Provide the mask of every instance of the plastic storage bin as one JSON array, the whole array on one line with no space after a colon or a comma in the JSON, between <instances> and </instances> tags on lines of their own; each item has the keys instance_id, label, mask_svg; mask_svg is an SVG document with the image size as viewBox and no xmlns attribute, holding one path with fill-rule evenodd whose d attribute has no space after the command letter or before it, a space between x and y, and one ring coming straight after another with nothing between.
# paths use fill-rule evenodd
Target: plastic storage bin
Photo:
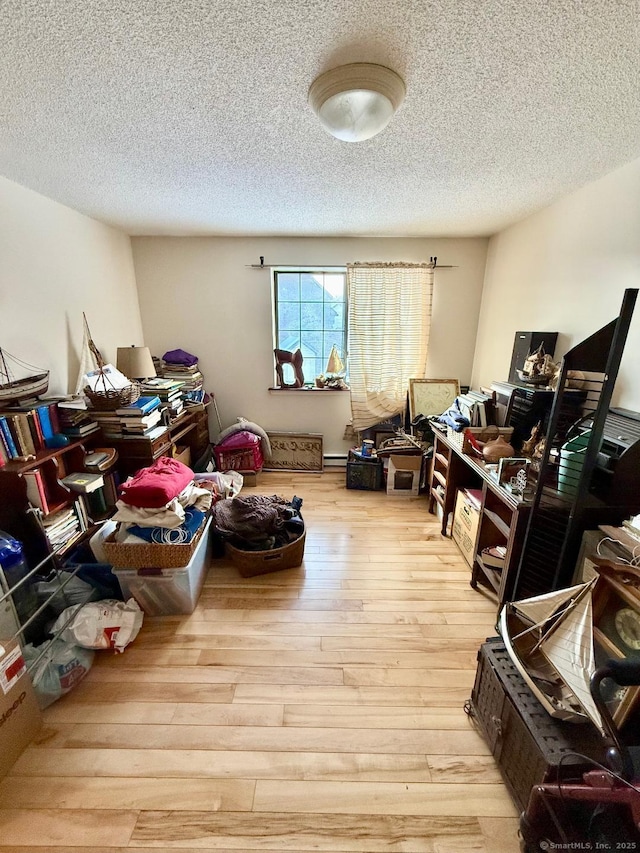
<instances>
[{"instance_id":1,"label":"plastic storage bin","mask_svg":"<svg viewBox=\"0 0 640 853\"><path fill-rule=\"evenodd\" d=\"M216 462L216 466L219 471L261 471L264 461L259 437L245 430L230 437L222 443L213 448Z\"/></svg>"},{"instance_id":2,"label":"plastic storage bin","mask_svg":"<svg viewBox=\"0 0 640 853\"><path fill-rule=\"evenodd\" d=\"M211 520L209 519L198 544L188 565L180 568L152 568L134 569L113 567L113 571L118 579L125 599L132 597L137 601L146 614L152 616L190 614L195 610L204 582L208 566L208 545Z\"/></svg>"},{"instance_id":3,"label":"plastic storage bin","mask_svg":"<svg viewBox=\"0 0 640 853\"><path fill-rule=\"evenodd\" d=\"M558 492L568 497L572 497L576 495L588 444L590 437L590 430L565 443L560 450L558 470Z\"/></svg>"}]
</instances>

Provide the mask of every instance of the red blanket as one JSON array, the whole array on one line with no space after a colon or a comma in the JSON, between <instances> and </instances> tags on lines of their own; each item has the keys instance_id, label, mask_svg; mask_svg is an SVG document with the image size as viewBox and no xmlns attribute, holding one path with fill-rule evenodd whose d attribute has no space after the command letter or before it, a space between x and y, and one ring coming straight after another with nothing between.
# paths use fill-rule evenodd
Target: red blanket
<instances>
[{"instance_id":1,"label":"red blanket","mask_svg":"<svg viewBox=\"0 0 640 853\"><path fill-rule=\"evenodd\" d=\"M129 505L144 508L160 508L169 503L182 492L185 487L194 479L193 471L177 459L166 457L160 457L154 464L137 472L132 479L122 485L120 497L123 502Z\"/></svg>"}]
</instances>

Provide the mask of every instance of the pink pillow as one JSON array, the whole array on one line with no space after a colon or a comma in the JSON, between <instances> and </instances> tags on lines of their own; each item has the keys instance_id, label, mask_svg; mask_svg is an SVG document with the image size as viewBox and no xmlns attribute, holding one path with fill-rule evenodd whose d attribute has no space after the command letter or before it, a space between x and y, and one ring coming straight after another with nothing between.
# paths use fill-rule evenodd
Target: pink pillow
<instances>
[{"instance_id":1,"label":"pink pillow","mask_svg":"<svg viewBox=\"0 0 640 853\"><path fill-rule=\"evenodd\" d=\"M177 497L194 478L194 474L191 469L178 460L168 457L161 457L149 467L142 469L135 474L133 478L122 485L120 497L123 502L129 505L144 508L161 508Z\"/></svg>"}]
</instances>

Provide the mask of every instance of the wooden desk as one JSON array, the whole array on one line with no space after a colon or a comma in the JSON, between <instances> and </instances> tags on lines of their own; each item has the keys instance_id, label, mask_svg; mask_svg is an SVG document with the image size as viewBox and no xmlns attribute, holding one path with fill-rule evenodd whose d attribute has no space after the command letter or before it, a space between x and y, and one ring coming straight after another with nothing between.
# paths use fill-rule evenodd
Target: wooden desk
<instances>
[{"instance_id":1,"label":"wooden desk","mask_svg":"<svg viewBox=\"0 0 640 853\"><path fill-rule=\"evenodd\" d=\"M434 449L430 482L429 511L434 514L437 503L443 510L442 534L447 535L449 517L453 513L458 490L466 488L482 489L482 501L470 583L474 589L480 584L496 597L499 607L506 601L510 600L524 540L531 504L520 500L500 486L487 470L483 461L462 453L461 449L447 438L446 434L434 427ZM481 556L482 549L495 545L507 546L505 564L502 569L494 569L484 565Z\"/></svg>"},{"instance_id":2,"label":"wooden desk","mask_svg":"<svg viewBox=\"0 0 640 853\"><path fill-rule=\"evenodd\" d=\"M105 446L114 446L118 451L119 457L118 468L123 477L133 474L139 469L150 465L161 456L171 455L173 445L182 444L190 447L192 464L203 454L209 444L208 417L206 409L197 408L186 410L168 426L167 431L153 441L141 436L121 439L104 439Z\"/></svg>"}]
</instances>

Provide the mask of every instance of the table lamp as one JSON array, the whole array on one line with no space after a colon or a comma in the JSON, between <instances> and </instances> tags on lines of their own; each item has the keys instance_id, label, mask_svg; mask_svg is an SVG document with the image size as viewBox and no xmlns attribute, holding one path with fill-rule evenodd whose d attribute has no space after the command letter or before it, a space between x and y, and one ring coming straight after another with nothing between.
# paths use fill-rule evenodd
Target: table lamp
<instances>
[{"instance_id":1,"label":"table lamp","mask_svg":"<svg viewBox=\"0 0 640 853\"><path fill-rule=\"evenodd\" d=\"M148 347L138 347L132 345L128 347L117 348L117 369L131 380L146 379L157 375L150 351Z\"/></svg>"}]
</instances>

